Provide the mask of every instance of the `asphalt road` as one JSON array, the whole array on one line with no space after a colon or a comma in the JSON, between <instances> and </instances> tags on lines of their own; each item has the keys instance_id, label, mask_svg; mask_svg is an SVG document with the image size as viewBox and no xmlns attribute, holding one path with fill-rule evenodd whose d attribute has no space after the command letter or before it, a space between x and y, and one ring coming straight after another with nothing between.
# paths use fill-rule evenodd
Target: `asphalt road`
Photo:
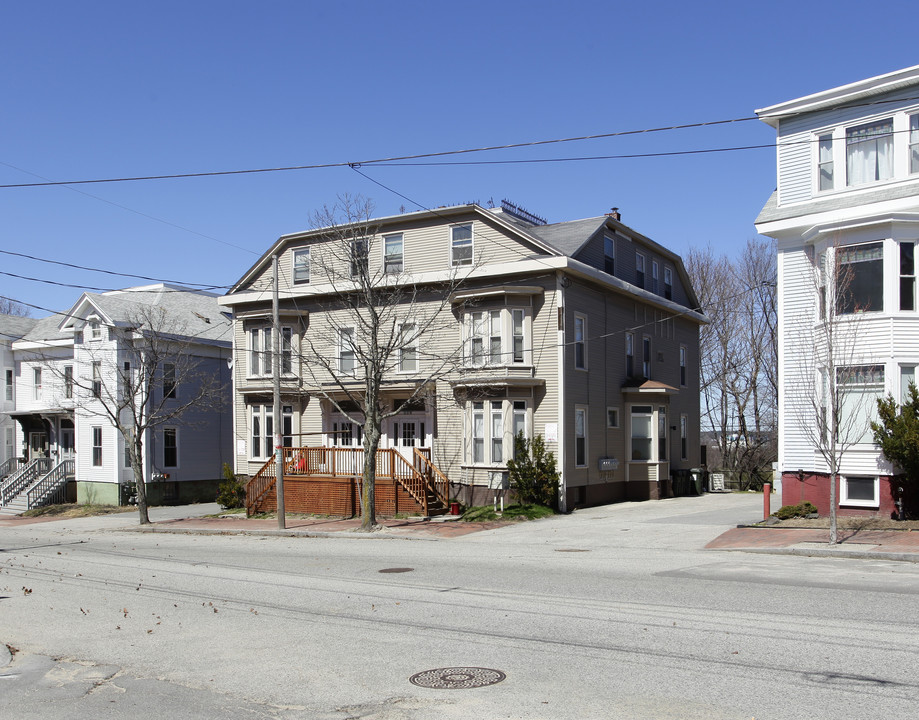
<instances>
[{"instance_id":1,"label":"asphalt road","mask_svg":"<svg viewBox=\"0 0 919 720\"><path fill-rule=\"evenodd\" d=\"M886 718L911 716L919 699L917 674L919 565L884 561L782 556L703 550L704 544L733 525L760 517L761 497L712 495L651 503L615 505L447 540L316 538L143 534L120 529L131 517L0 528L0 642L15 648L7 666L0 645L0 718L344 718L413 720L423 718L732 718ZM479 688L424 688L408 682L418 672L453 667L496 669L506 678Z\"/></svg>"}]
</instances>

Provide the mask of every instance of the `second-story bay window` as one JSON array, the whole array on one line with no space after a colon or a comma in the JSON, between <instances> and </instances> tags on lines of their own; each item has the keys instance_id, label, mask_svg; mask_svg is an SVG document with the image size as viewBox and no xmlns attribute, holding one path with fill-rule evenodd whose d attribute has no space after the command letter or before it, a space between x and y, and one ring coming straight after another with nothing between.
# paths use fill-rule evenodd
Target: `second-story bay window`
<instances>
[{"instance_id":1,"label":"second-story bay window","mask_svg":"<svg viewBox=\"0 0 919 720\"><path fill-rule=\"evenodd\" d=\"M875 311L883 311L883 244L878 242L838 248L836 291L837 312L841 314Z\"/></svg>"},{"instance_id":2,"label":"second-story bay window","mask_svg":"<svg viewBox=\"0 0 919 720\"><path fill-rule=\"evenodd\" d=\"M472 366L524 364L529 361L529 323L527 310L523 308L507 308L499 310L491 310L467 312L464 317L465 349L465 363Z\"/></svg>"},{"instance_id":3,"label":"second-story bay window","mask_svg":"<svg viewBox=\"0 0 919 720\"><path fill-rule=\"evenodd\" d=\"M355 338L355 330L353 327L339 328L339 370L342 374L349 375L354 375L356 367Z\"/></svg>"},{"instance_id":4,"label":"second-story bay window","mask_svg":"<svg viewBox=\"0 0 919 720\"><path fill-rule=\"evenodd\" d=\"M833 138L832 134L825 134L818 137L818 190L823 191L834 189L834 170L833 147Z\"/></svg>"},{"instance_id":5,"label":"second-story bay window","mask_svg":"<svg viewBox=\"0 0 919 720\"><path fill-rule=\"evenodd\" d=\"M893 178L894 168L894 140L892 119L885 120L846 129L846 155L847 185L851 186Z\"/></svg>"},{"instance_id":6,"label":"second-story bay window","mask_svg":"<svg viewBox=\"0 0 919 720\"><path fill-rule=\"evenodd\" d=\"M915 296L915 267L914 252L915 246L913 242L903 242L899 244L900 263L900 310L912 311L916 309Z\"/></svg>"},{"instance_id":7,"label":"second-story bay window","mask_svg":"<svg viewBox=\"0 0 919 720\"><path fill-rule=\"evenodd\" d=\"M274 350L272 330L270 326L249 329L248 376L253 377L262 377L271 376L273 372L272 359ZM291 326L282 326L280 337L280 370L282 374L290 374L293 370L293 334Z\"/></svg>"}]
</instances>

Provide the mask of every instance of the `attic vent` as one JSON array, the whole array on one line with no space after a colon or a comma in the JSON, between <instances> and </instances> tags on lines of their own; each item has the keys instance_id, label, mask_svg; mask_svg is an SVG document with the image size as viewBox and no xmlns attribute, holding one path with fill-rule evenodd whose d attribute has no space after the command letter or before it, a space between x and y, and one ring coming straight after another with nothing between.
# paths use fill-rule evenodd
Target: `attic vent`
<instances>
[{"instance_id":1,"label":"attic vent","mask_svg":"<svg viewBox=\"0 0 919 720\"><path fill-rule=\"evenodd\" d=\"M530 212L506 199L501 200L501 207L503 211L525 222L535 225L547 225L548 221L544 218Z\"/></svg>"}]
</instances>

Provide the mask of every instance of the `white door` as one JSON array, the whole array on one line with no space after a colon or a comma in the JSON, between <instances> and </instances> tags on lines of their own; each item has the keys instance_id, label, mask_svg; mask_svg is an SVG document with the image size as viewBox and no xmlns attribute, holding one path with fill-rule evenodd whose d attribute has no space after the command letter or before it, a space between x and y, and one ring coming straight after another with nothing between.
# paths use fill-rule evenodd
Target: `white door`
<instances>
[{"instance_id":1,"label":"white door","mask_svg":"<svg viewBox=\"0 0 919 720\"><path fill-rule=\"evenodd\" d=\"M424 414L406 414L397 415L393 418L389 446L394 448L411 463L414 464L414 455L413 448L430 446L427 432L428 423Z\"/></svg>"},{"instance_id":2,"label":"white door","mask_svg":"<svg viewBox=\"0 0 919 720\"><path fill-rule=\"evenodd\" d=\"M60 445L61 459L72 459L74 455L74 428L61 428L60 433Z\"/></svg>"}]
</instances>

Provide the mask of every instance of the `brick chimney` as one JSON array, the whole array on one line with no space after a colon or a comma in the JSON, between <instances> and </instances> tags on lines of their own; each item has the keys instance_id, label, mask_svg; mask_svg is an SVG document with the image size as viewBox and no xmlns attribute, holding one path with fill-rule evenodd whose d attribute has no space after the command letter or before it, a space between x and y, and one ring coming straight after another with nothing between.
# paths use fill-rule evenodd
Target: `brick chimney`
<instances>
[{"instance_id":1,"label":"brick chimney","mask_svg":"<svg viewBox=\"0 0 919 720\"><path fill-rule=\"evenodd\" d=\"M611 208L611 212L607 213L607 216L617 221L621 221L621 215L618 207Z\"/></svg>"}]
</instances>

